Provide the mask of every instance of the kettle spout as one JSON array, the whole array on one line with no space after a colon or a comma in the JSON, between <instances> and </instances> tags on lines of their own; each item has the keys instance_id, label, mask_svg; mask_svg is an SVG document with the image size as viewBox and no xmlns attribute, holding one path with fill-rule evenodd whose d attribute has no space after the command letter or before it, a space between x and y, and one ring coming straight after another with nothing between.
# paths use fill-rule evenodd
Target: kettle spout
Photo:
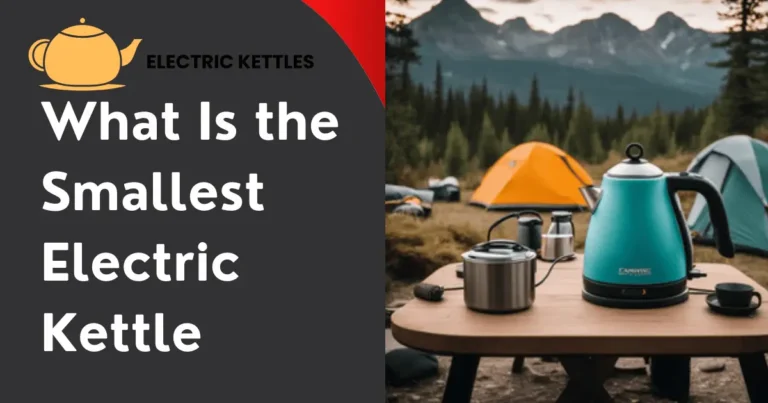
<instances>
[{"instance_id":1,"label":"kettle spout","mask_svg":"<svg viewBox=\"0 0 768 403\"><path fill-rule=\"evenodd\" d=\"M133 59L135 55L138 46L142 40L140 39L135 39L125 48L120 50L121 60L121 65L124 66L128 65Z\"/></svg>"},{"instance_id":2,"label":"kettle spout","mask_svg":"<svg viewBox=\"0 0 768 403\"><path fill-rule=\"evenodd\" d=\"M578 189L589 207L590 211L594 212L597 206L601 196L602 192L601 188L592 186L585 186Z\"/></svg>"}]
</instances>

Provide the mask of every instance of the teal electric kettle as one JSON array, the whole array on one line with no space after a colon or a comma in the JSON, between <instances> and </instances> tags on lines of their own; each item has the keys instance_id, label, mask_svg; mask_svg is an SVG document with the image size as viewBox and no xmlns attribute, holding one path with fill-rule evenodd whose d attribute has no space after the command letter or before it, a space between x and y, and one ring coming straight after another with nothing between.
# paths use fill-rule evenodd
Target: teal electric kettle
<instances>
[{"instance_id":1,"label":"teal electric kettle","mask_svg":"<svg viewBox=\"0 0 768 403\"><path fill-rule=\"evenodd\" d=\"M704 275L693 269L692 245L691 238L676 192L681 191L694 191L700 193L706 200L715 235L716 246L720 254L726 257L734 257L734 250L721 194L709 180L699 175L687 172L666 173L643 158L643 147L634 142L626 147L627 158L610 169L603 177L600 189L590 186L582 188L581 192L592 212L585 243L583 281L583 298L598 305L623 308L646 308L668 306L688 300L687 280Z\"/></svg>"}]
</instances>

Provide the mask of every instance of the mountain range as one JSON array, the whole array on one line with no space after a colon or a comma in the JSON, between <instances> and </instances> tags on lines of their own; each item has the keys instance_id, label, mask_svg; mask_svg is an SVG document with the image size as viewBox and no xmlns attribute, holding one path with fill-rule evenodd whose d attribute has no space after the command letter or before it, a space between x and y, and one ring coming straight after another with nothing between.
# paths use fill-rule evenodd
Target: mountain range
<instances>
[{"instance_id":1,"label":"mountain range","mask_svg":"<svg viewBox=\"0 0 768 403\"><path fill-rule=\"evenodd\" d=\"M421 63L412 69L413 78L430 86L435 79L435 62L440 61L446 84L456 89L487 80L491 92L513 91L526 100L533 74L537 76L542 95L555 102L563 102L569 85L583 93L586 100L598 114L613 113L620 102L627 109L635 109L640 113L647 113L658 105L667 110L679 110L689 106L700 107L711 103L719 91L725 71L710 67L706 64L726 58L724 50L710 46L714 42L723 39L723 35L691 27L684 19L670 12L661 15L650 29L642 30L614 13L608 13L550 33L533 29L524 18L518 17L498 25L483 18L480 12L464 0L442 0L429 11L412 20L409 25L420 44Z\"/></svg>"}]
</instances>

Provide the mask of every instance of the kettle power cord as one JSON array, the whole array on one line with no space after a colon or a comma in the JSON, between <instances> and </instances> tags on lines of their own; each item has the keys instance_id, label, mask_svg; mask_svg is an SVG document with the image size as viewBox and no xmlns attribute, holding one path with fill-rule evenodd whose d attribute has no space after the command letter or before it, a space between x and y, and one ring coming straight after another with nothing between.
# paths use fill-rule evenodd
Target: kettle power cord
<instances>
[{"instance_id":1,"label":"kettle power cord","mask_svg":"<svg viewBox=\"0 0 768 403\"><path fill-rule=\"evenodd\" d=\"M711 294L715 292L714 290L705 289L690 287L688 286L689 294L701 294L706 295ZM707 275L706 273L699 271L701 270L696 269L696 265L693 266L689 274L690 278L692 279L706 277Z\"/></svg>"},{"instance_id":2,"label":"kettle power cord","mask_svg":"<svg viewBox=\"0 0 768 403\"><path fill-rule=\"evenodd\" d=\"M432 302L438 302L442 300L445 291L463 290L464 286L450 287L444 287L439 285L424 283L419 283L414 288L414 296L419 299ZM544 277L533 286L538 287L546 281L556 264L571 257L570 255L565 255L558 258L553 261Z\"/></svg>"},{"instance_id":3,"label":"kettle power cord","mask_svg":"<svg viewBox=\"0 0 768 403\"><path fill-rule=\"evenodd\" d=\"M707 295L711 294L715 292L716 291L712 290L697 288L689 287L688 289L690 294L703 294Z\"/></svg>"},{"instance_id":4,"label":"kettle power cord","mask_svg":"<svg viewBox=\"0 0 768 403\"><path fill-rule=\"evenodd\" d=\"M556 264L560 262L561 261L568 259L569 261L572 256L570 255L564 255L554 260L550 266L546 274L540 281L535 284L535 287L537 287L544 283L547 279L551 273Z\"/></svg>"}]
</instances>

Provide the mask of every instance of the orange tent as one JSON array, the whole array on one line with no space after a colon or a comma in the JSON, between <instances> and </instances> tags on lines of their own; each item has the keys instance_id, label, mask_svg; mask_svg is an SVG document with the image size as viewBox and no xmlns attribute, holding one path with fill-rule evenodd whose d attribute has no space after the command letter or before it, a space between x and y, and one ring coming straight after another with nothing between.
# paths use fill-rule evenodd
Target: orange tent
<instances>
[{"instance_id":1,"label":"orange tent","mask_svg":"<svg viewBox=\"0 0 768 403\"><path fill-rule=\"evenodd\" d=\"M586 207L586 203L579 191L580 187L594 184L589 175L577 161L558 148L549 144L538 142L529 142L520 145L507 152L487 171L480 185L475 191L470 201L471 204L494 210L536 209L541 210L577 210Z\"/></svg>"}]
</instances>

